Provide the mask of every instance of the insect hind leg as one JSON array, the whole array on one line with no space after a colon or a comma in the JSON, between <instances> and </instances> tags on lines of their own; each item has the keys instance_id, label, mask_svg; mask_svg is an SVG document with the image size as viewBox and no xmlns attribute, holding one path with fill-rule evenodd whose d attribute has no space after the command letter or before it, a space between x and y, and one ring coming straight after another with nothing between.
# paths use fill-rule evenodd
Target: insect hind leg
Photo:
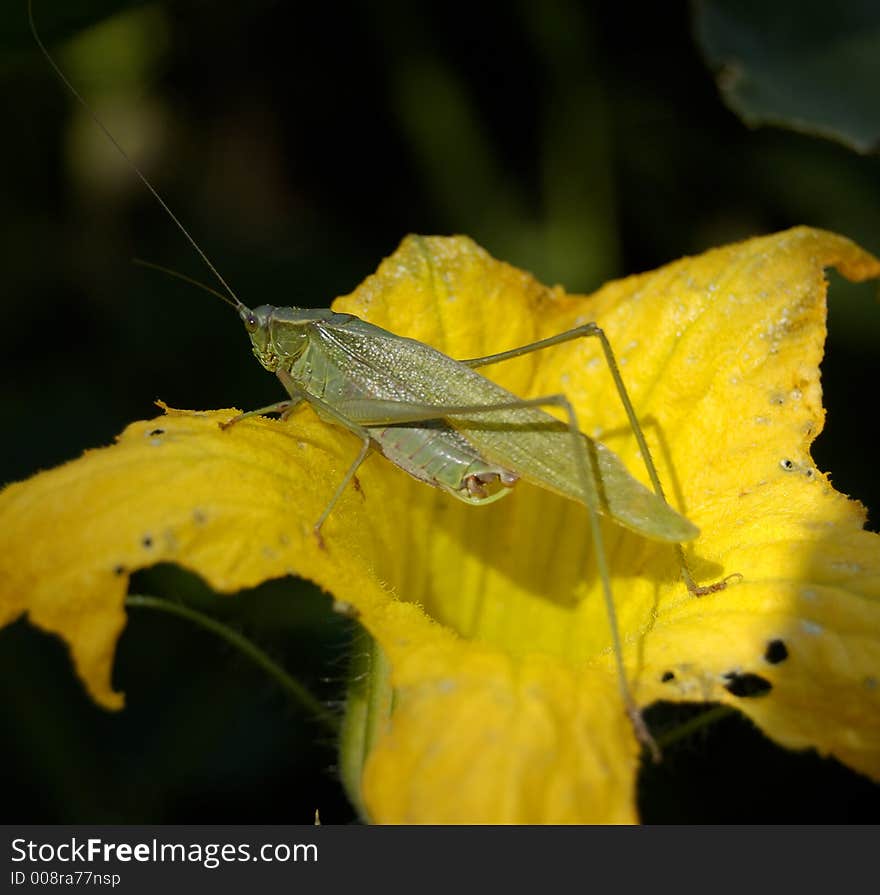
<instances>
[{"instance_id":1,"label":"insect hind leg","mask_svg":"<svg viewBox=\"0 0 880 895\"><path fill-rule=\"evenodd\" d=\"M596 496L601 481L593 459L588 452L588 442L582 435L573 406L565 395L559 394L531 399L521 399L494 404L451 406L438 406L411 404L399 404L394 412L396 422L412 421L461 416L472 417L501 410L531 407L556 406L565 413L575 452L577 472L580 482L584 505L588 512L591 534L595 549L597 569L600 577L615 660L616 673L624 706L638 740L647 747L654 761L660 761L660 750L647 727L630 689L622 656L622 645L612 591L610 571L605 548ZM596 489L590 487L591 475L597 485Z\"/></svg>"},{"instance_id":2,"label":"insect hind leg","mask_svg":"<svg viewBox=\"0 0 880 895\"><path fill-rule=\"evenodd\" d=\"M576 463L589 519L592 540L595 548L596 563L601 583L611 637L619 688L625 709L637 738L648 750L655 764L661 760L661 754L659 747L648 729L641 712L632 695L622 656L622 645L611 583L611 578L598 509L588 482L591 474L599 481L597 470L591 468L595 461L589 456L587 443L582 435L574 409L567 397L560 394L532 400L528 402L541 406L557 406L566 413L575 451Z\"/></svg>"},{"instance_id":3,"label":"insect hind leg","mask_svg":"<svg viewBox=\"0 0 880 895\"><path fill-rule=\"evenodd\" d=\"M655 493L665 501L665 493L656 466L619 369L614 352L603 329L593 321L541 340L499 353L460 361L466 365L475 368L515 358L581 338L597 338L601 345L608 369L636 440ZM698 597L724 590L731 580L743 578L740 573L734 573L717 582L707 585L698 585L692 575L682 544L676 544L675 549L682 579L691 595Z\"/></svg>"}]
</instances>

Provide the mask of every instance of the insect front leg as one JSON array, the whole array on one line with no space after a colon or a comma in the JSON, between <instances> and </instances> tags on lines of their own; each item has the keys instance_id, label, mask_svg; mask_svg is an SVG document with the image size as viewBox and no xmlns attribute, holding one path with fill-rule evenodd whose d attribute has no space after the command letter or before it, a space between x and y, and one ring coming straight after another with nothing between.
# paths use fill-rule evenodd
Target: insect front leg
<instances>
[{"instance_id":1,"label":"insect front leg","mask_svg":"<svg viewBox=\"0 0 880 895\"><path fill-rule=\"evenodd\" d=\"M550 337L496 354L459 361L471 368L475 368L508 360L581 338L597 338L601 345L609 371L635 437L655 493L665 501L665 493L654 461L619 369L614 352L604 331L597 324L590 322ZM730 580L743 577L738 573L730 574L722 580L708 585L698 585L692 575L682 545L678 543L675 547L683 581L691 595L699 597L725 589Z\"/></svg>"},{"instance_id":2,"label":"insect front leg","mask_svg":"<svg viewBox=\"0 0 880 895\"><path fill-rule=\"evenodd\" d=\"M225 422L219 424L220 428L224 430L245 419L255 416L260 416L272 413L279 413L282 420L286 419L303 401L302 395L278 402L254 410L242 413Z\"/></svg>"}]
</instances>

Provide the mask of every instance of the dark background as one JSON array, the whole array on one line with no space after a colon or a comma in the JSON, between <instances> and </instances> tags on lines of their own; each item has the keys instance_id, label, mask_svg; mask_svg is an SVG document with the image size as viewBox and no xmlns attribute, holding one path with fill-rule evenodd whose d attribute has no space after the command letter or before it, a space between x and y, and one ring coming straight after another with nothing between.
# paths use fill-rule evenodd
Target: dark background
<instances>
[{"instance_id":1,"label":"dark background","mask_svg":"<svg viewBox=\"0 0 880 895\"><path fill-rule=\"evenodd\" d=\"M692 36L691 8L683 3L623 5L552 0L490 3L389 0L353 3L248 2L125 3L38 0L35 13L43 35L77 85L167 199L245 302L323 306L354 287L408 233L468 233L495 255L575 292L721 243L804 223L835 230L880 253L880 161L824 140L773 129L749 130L724 106ZM25 2L6 5L0 33L4 136L0 143L3 303L1 483L19 479L110 441L128 422L155 414L155 397L182 408L257 407L279 398L277 383L255 363L237 318L214 298L131 264L133 255L210 280L184 240L54 77L27 32ZM308 822L318 807L325 822L349 822L354 815L336 780L334 744L260 673L214 638L180 620L134 610L120 646L114 682L127 693L127 710L110 716L87 701L59 642L19 622L0 633L0 781L5 822ZM642 774L641 809L649 821L857 821L877 818L877 787L831 761L781 751L736 717L670 751L664 764ZM339 700L354 631L314 589L282 583L219 601L174 569L159 569L136 580L133 591L170 594L225 619L252 637L331 705ZM880 512L880 488L868 425L880 318L874 285L856 288L833 279L824 385L829 414L813 455L839 488Z\"/></svg>"}]
</instances>

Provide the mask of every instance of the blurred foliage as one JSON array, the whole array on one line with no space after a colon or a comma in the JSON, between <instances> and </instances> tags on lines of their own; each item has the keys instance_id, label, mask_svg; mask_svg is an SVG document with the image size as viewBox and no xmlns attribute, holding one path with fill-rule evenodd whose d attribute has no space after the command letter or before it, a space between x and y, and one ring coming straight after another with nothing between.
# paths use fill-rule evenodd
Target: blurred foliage
<instances>
[{"instance_id":1,"label":"blurred foliage","mask_svg":"<svg viewBox=\"0 0 880 895\"><path fill-rule=\"evenodd\" d=\"M775 124L831 138L864 153L880 151L880 103L877 98L880 81L880 5L874 0L847 0L833 5L815 0L776 0L772 4L759 0L703 0L697 5L696 35L711 65L718 70L718 84L728 105L750 125Z\"/></svg>"},{"instance_id":2,"label":"blurred foliage","mask_svg":"<svg viewBox=\"0 0 880 895\"><path fill-rule=\"evenodd\" d=\"M41 38L45 41L61 40L125 10L145 5L149 0L71 0L65 3L42 4L35 0L35 13ZM27 0L22 0L17 9L9 8L7 15L0 20L0 47L5 57L11 54L29 55L33 52L34 42L27 25Z\"/></svg>"},{"instance_id":3,"label":"blurred foliage","mask_svg":"<svg viewBox=\"0 0 880 895\"><path fill-rule=\"evenodd\" d=\"M804 223L836 230L880 253L880 161L800 134L746 128L722 104L693 38L685 3L626 7L561 0L532 3L371 0L344 4L167 2L143 3L37 0L35 14L42 33L77 84L246 302L323 306L354 287L407 232L466 232L494 254L574 291L733 239ZM279 398L277 383L255 363L237 319L215 299L129 263L134 255L207 279L184 240L61 87L32 44L23 1L0 21L0 87L7 116L1 148L5 334L1 481L15 480L111 440L129 421L151 415L154 397L184 408L261 406ZM267 679L206 634L164 615L133 611L118 654L116 683L129 697L126 711L110 716L88 703L58 642L20 622L0 633L2 790L7 821L309 822L316 806L327 823L353 818L334 776L334 745L284 700ZM876 818L877 788L834 763L780 751L735 718L644 771L642 809L647 820L831 821ZM354 631L313 588L279 581L252 594L216 599L178 570L159 569L135 583L137 592L172 594L246 631L329 702L338 701ZM880 487L866 429L866 388L875 375L880 319L875 286L847 287L832 281L830 336L823 376L829 418L813 454L841 490L880 513Z\"/></svg>"}]
</instances>

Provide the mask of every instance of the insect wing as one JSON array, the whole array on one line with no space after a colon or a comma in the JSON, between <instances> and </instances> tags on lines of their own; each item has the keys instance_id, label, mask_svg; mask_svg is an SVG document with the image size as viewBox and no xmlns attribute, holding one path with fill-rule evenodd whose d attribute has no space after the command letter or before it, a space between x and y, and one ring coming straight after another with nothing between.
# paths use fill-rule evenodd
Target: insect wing
<instances>
[{"instance_id":1,"label":"insect wing","mask_svg":"<svg viewBox=\"0 0 880 895\"><path fill-rule=\"evenodd\" d=\"M394 422L393 402L436 406L439 413L489 460L517 473L522 479L579 502L592 501L599 510L627 528L652 539L675 542L692 540L699 530L654 493L632 477L618 457L606 447L582 435L592 494L583 495L571 432L566 424L536 407L520 407L460 416L447 412L454 407L518 402L519 398L465 365L422 342L401 337L355 317L336 327L323 322L315 327L314 337L334 365L345 370L349 383L349 402L340 394L338 409L356 422L370 412L370 398L380 402L389 424Z\"/></svg>"}]
</instances>

